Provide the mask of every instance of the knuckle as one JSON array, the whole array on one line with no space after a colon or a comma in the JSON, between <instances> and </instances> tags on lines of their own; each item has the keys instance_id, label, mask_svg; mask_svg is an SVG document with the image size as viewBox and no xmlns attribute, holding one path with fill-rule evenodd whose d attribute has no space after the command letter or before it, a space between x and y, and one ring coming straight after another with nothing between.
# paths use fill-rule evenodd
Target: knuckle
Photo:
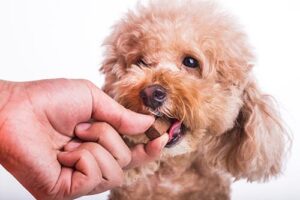
<instances>
[{"instance_id":1,"label":"knuckle","mask_svg":"<svg viewBox=\"0 0 300 200\"><path fill-rule=\"evenodd\" d=\"M125 154L124 152L123 154L119 159L119 164L123 167L127 166L131 161L132 160L131 153L129 149L127 149Z\"/></svg>"},{"instance_id":2,"label":"knuckle","mask_svg":"<svg viewBox=\"0 0 300 200\"><path fill-rule=\"evenodd\" d=\"M124 174L120 167L118 170L116 168L114 172L109 175L108 174L106 178L104 178L108 181L107 183L111 188L118 187L122 185L124 181Z\"/></svg>"},{"instance_id":3,"label":"knuckle","mask_svg":"<svg viewBox=\"0 0 300 200\"><path fill-rule=\"evenodd\" d=\"M121 186L123 184L124 180L124 172L123 174L122 170L119 170L116 174L115 179L114 177L113 185L116 186Z\"/></svg>"},{"instance_id":4,"label":"knuckle","mask_svg":"<svg viewBox=\"0 0 300 200\"><path fill-rule=\"evenodd\" d=\"M98 143L103 141L107 141L112 138L115 133L115 132L112 126L107 123L103 122L96 125L98 126L97 131L99 132L98 137Z\"/></svg>"},{"instance_id":5,"label":"knuckle","mask_svg":"<svg viewBox=\"0 0 300 200\"><path fill-rule=\"evenodd\" d=\"M95 85L89 80L85 79L78 79L78 81L82 82L87 85L91 87Z\"/></svg>"},{"instance_id":6,"label":"knuckle","mask_svg":"<svg viewBox=\"0 0 300 200\"><path fill-rule=\"evenodd\" d=\"M99 146L97 143L91 142L86 142L85 144L84 142L81 146L83 152L84 151L86 155L87 153L90 154L90 152L97 151L97 150Z\"/></svg>"},{"instance_id":7,"label":"knuckle","mask_svg":"<svg viewBox=\"0 0 300 200\"><path fill-rule=\"evenodd\" d=\"M80 149L79 153L82 158L89 158L90 157L90 153L88 149L84 148L83 148L81 149Z\"/></svg>"},{"instance_id":8,"label":"knuckle","mask_svg":"<svg viewBox=\"0 0 300 200\"><path fill-rule=\"evenodd\" d=\"M107 134L109 132L111 132L109 131L113 128L107 123L103 122L99 123L98 124L99 129L104 133L102 134Z\"/></svg>"}]
</instances>

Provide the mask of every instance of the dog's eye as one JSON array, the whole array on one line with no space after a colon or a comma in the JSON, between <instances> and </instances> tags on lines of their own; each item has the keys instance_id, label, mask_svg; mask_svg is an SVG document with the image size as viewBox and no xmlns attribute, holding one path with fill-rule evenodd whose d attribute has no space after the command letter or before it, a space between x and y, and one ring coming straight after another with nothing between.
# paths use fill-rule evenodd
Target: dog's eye
<instances>
[{"instance_id":1,"label":"dog's eye","mask_svg":"<svg viewBox=\"0 0 300 200\"><path fill-rule=\"evenodd\" d=\"M141 58L139 58L136 62L135 64L139 66L148 66L148 64Z\"/></svg>"},{"instance_id":2,"label":"dog's eye","mask_svg":"<svg viewBox=\"0 0 300 200\"><path fill-rule=\"evenodd\" d=\"M191 68L195 68L199 67L199 63L195 58L188 56L184 58L182 62L184 66L185 65L187 67Z\"/></svg>"}]
</instances>

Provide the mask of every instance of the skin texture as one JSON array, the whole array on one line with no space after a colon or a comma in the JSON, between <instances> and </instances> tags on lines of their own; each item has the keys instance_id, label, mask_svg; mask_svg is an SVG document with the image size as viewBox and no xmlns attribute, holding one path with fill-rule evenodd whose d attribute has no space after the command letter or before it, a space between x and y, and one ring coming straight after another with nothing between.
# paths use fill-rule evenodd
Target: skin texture
<instances>
[{"instance_id":1,"label":"skin texture","mask_svg":"<svg viewBox=\"0 0 300 200\"><path fill-rule=\"evenodd\" d=\"M162 114L166 117L182 121L186 128L186 133L180 143L170 148L165 148L159 162L153 163L127 171L125 182L122 188L117 188L112 191L111 199L123 200L154 199L230 199L230 185L233 179L246 179L250 181L265 181L281 173L286 153L289 148L289 138L277 111L276 105L271 97L261 92L252 73L253 64L255 59L245 33L229 14L208 1L186 0L182 1L152 0L147 6L139 5L135 11L131 11L116 25L104 44L106 48L106 56L101 70L105 73L106 77L104 91L127 108L140 113ZM139 95L143 89L154 84L162 86L167 92L167 99L162 106L154 110L144 105ZM144 135L126 137L129 144L147 142L148 138ZM199 64L196 68L190 68L184 65L183 61L187 56L195 58Z\"/></svg>"},{"instance_id":2,"label":"skin texture","mask_svg":"<svg viewBox=\"0 0 300 200\"><path fill-rule=\"evenodd\" d=\"M149 143L136 145L129 149L122 139L122 135L135 135L143 132L153 123L154 117L138 114L126 109L117 103L90 82L83 80L54 79L20 83L0 81L0 163L11 173L38 199L73 199L80 196L102 192L121 185L123 181L123 168L135 167L153 160L159 156L162 149L168 140L168 136L164 135Z\"/></svg>"}]
</instances>

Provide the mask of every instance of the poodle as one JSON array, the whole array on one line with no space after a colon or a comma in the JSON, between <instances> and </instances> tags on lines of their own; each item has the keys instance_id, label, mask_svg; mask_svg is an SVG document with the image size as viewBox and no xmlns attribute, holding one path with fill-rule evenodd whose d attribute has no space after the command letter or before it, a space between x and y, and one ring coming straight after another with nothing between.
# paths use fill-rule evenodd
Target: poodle
<instances>
[{"instance_id":1,"label":"poodle","mask_svg":"<svg viewBox=\"0 0 300 200\"><path fill-rule=\"evenodd\" d=\"M169 122L169 141L159 160L134 169L126 171L124 186L111 190L110 199L121 200L170 200L223 200L230 199L230 185L234 180L243 179L250 181L264 181L281 173L286 151L287 134L271 97L261 92L252 74L254 56L245 34L239 24L229 15L212 2L192 0L151 0L146 4L138 4L136 10L128 12L125 18L120 21L115 25L111 34L104 42L106 52L101 70L105 75L104 91L125 107L134 111L153 115L157 118ZM150 141L145 133L138 136L123 138L130 145Z\"/></svg>"}]
</instances>

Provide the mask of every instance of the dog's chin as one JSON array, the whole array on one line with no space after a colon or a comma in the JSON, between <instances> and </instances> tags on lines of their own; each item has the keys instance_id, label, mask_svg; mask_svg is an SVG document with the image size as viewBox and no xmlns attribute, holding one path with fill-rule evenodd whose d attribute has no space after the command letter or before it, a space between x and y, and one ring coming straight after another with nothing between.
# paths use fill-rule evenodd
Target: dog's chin
<instances>
[{"instance_id":1,"label":"dog's chin","mask_svg":"<svg viewBox=\"0 0 300 200\"><path fill-rule=\"evenodd\" d=\"M184 136L179 142L173 145L171 146L173 147L165 147L162 154L162 158L165 158L177 156L192 152L193 150L192 146L190 145L191 141L189 141L188 136Z\"/></svg>"},{"instance_id":2,"label":"dog's chin","mask_svg":"<svg viewBox=\"0 0 300 200\"><path fill-rule=\"evenodd\" d=\"M165 147L163 151L162 158L165 158L177 156L189 153L195 151L197 148L199 141L201 141L201 136L203 136L203 134L201 134L201 130L196 131L191 130L188 126L185 125L185 123L177 119L172 118L168 120L171 120L171 124L167 132L169 136L169 140Z\"/></svg>"}]
</instances>

